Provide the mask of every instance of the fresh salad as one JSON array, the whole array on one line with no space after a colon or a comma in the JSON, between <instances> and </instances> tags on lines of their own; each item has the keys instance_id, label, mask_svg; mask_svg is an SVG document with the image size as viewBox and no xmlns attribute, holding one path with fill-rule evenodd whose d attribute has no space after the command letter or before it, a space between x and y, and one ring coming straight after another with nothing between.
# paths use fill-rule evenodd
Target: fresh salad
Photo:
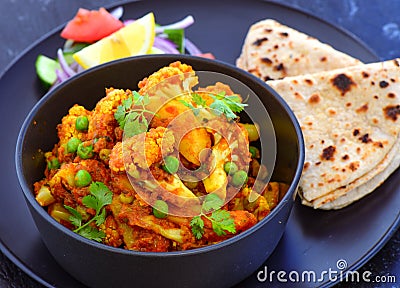
<instances>
[{"instance_id":1,"label":"fresh salad","mask_svg":"<svg viewBox=\"0 0 400 288\"><path fill-rule=\"evenodd\" d=\"M103 8L96 10L89 10L80 8L74 18L67 23L60 35L65 41L64 45L57 50L56 57L52 58L42 54L38 55L35 65L37 74L46 89L50 89L55 86L82 71L100 64L126 57L147 54L187 54L215 59L211 53L202 53L194 43L185 37L185 29L194 23L194 18L190 15L174 23L162 26L157 24L153 13L151 12L137 19L121 20L124 12L123 7L119 7L110 12Z\"/></svg>"}]
</instances>

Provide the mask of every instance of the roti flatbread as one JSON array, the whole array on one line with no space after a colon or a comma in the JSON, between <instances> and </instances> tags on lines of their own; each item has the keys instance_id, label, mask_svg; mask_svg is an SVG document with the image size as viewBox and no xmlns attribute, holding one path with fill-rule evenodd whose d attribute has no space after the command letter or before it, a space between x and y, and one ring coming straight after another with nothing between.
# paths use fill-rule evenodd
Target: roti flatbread
<instances>
[{"instance_id":1,"label":"roti flatbread","mask_svg":"<svg viewBox=\"0 0 400 288\"><path fill-rule=\"evenodd\" d=\"M317 208L326 209L339 209L366 195L371 192L384 181L400 164L400 145L399 141L400 125L400 70L399 59L382 62L366 64L311 74L280 79L266 82L284 98L295 114L302 128L306 146L306 151L304 169L300 184L300 194L304 204Z\"/></svg>"},{"instance_id":2,"label":"roti flatbread","mask_svg":"<svg viewBox=\"0 0 400 288\"><path fill-rule=\"evenodd\" d=\"M253 24L250 28L245 39L241 54L236 63L237 67L241 68L264 80L281 79L285 77L324 71L361 64L359 60L339 51L328 45L308 35L294 29L286 26L272 19L266 19Z\"/></svg>"}]
</instances>

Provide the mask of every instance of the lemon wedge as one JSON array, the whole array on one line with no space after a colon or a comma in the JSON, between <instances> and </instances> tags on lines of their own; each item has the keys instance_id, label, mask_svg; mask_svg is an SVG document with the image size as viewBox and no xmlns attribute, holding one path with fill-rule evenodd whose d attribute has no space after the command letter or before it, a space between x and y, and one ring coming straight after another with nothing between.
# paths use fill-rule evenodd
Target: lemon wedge
<instances>
[{"instance_id":1,"label":"lemon wedge","mask_svg":"<svg viewBox=\"0 0 400 288\"><path fill-rule=\"evenodd\" d=\"M95 66L104 63L114 60L131 56L146 54L150 52L154 43L155 31L155 21L153 13L149 13L106 37L92 44L73 54L73 58L84 68L87 69Z\"/></svg>"}]
</instances>

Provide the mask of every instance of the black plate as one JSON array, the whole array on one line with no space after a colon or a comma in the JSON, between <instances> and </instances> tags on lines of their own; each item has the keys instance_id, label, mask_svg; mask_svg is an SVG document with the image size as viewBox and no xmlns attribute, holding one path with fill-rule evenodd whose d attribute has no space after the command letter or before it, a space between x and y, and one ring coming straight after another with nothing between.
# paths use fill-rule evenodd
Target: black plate
<instances>
[{"instance_id":1,"label":"black plate","mask_svg":"<svg viewBox=\"0 0 400 288\"><path fill-rule=\"evenodd\" d=\"M276 250L265 264L267 271L314 271L318 277L325 271L333 270L342 271L337 266L337 260L346 260L348 270L354 271L368 261L389 239L399 226L400 188L400 170L397 170L377 191L351 206L339 211L316 211L296 203L285 233ZM0 80L0 92L7 100L0 105L1 130L4 136L1 141L3 170L0 174L2 186L0 200L0 227L1 249L11 260L32 277L48 287L83 287L57 265L45 247L29 213L18 184L14 164L14 153L16 140L19 129L26 115L43 93L35 74L34 63L38 54L55 55L56 51L63 43L58 30L49 34L29 49L8 69ZM335 47L366 62L378 61L378 57L354 36L306 13L274 3L254 0L244 2L240 0L232 0L228 3L221 1L170 1L157 0L124 4L124 18L138 17L150 11L155 12L157 23L171 23L191 13L197 21L188 29L187 36L197 44L205 52L212 52L219 59L233 64L238 56L248 28L255 21L266 18L274 18L331 44ZM275 276L273 284L257 282L257 272L242 283L241 287L285 286ZM331 287L336 281L329 281L328 275L323 274L324 280L315 282L312 286ZM310 283L296 283L296 287L307 287ZM289 280L285 285L293 287ZM264 271L264 266L259 269Z\"/></svg>"}]
</instances>

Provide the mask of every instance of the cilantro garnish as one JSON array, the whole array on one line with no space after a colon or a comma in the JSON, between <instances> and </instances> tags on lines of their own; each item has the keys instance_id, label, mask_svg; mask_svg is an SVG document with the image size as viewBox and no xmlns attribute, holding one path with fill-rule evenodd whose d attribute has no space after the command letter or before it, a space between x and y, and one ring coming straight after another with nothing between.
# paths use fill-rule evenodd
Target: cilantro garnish
<instances>
[{"instance_id":1,"label":"cilantro garnish","mask_svg":"<svg viewBox=\"0 0 400 288\"><path fill-rule=\"evenodd\" d=\"M237 95L230 95L226 96L224 90L218 94L208 94L214 101L208 106L206 102L199 94L195 93L192 94L192 99L193 103L195 103L197 107L195 107L190 103L183 100L179 101L184 104L184 105L192 109L195 115L198 115L198 110L200 107L213 109L218 116L223 114L229 119L234 119L238 116L235 113L241 112L247 104L241 102L241 98Z\"/></svg>"},{"instance_id":2,"label":"cilantro garnish","mask_svg":"<svg viewBox=\"0 0 400 288\"><path fill-rule=\"evenodd\" d=\"M130 137L147 131L148 127L148 121L145 116L145 113L155 114L153 111L147 110L145 106L149 104L150 102L149 96L147 94L142 96L137 92L133 90L132 96L122 101L122 104L118 106L114 116L120 126L125 132L127 137ZM131 108L135 106L139 106L136 110Z\"/></svg>"},{"instance_id":3,"label":"cilantro garnish","mask_svg":"<svg viewBox=\"0 0 400 288\"><path fill-rule=\"evenodd\" d=\"M201 211L200 215L193 217L190 223L191 228L192 232L196 239L201 239L204 233L204 222L202 218L203 217L207 219L211 222L213 230L219 237L227 234L225 232L236 233L236 230L234 220L228 211L220 209L224 204L222 199L215 194L208 194L205 198L202 204Z\"/></svg>"},{"instance_id":4,"label":"cilantro garnish","mask_svg":"<svg viewBox=\"0 0 400 288\"><path fill-rule=\"evenodd\" d=\"M106 215L105 206L111 203L113 194L105 184L101 182L92 182L89 187L90 195L83 197L82 202L86 207L94 209L96 213L94 217L87 222L83 224L82 221L83 221L82 216L77 210L67 205L63 206L72 214L69 219L71 223L77 228L72 231L77 233L86 238L100 242L105 237L105 233L90 225L94 221L97 227L104 223Z\"/></svg>"}]
</instances>

